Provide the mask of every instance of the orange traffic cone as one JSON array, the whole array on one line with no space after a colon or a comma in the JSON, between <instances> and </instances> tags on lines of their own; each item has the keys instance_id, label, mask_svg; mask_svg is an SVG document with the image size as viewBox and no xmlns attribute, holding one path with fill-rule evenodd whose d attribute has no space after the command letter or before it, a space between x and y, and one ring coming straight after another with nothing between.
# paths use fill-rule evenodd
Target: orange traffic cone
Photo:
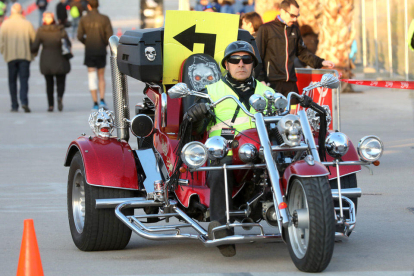
<instances>
[{"instance_id":1,"label":"orange traffic cone","mask_svg":"<svg viewBox=\"0 0 414 276\"><path fill-rule=\"evenodd\" d=\"M120 37L122 36L122 29L120 28L118 28L117 32L117 36Z\"/></svg>"},{"instance_id":2,"label":"orange traffic cone","mask_svg":"<svg viewBox=\"0 0 414 276\"><path fill-rule=\"evenodd\" d=\"M40 255L39 251L35 232L33 219L24 220L24 226L23 235L18 266L17 272L17 276L44 276L43 272Z\"/></svg>"}]
</instances>

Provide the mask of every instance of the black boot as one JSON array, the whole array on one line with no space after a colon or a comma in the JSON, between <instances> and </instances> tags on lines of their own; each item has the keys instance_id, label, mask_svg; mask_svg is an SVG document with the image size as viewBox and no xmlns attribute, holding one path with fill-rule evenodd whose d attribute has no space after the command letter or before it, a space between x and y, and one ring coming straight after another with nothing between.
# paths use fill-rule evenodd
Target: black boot
<instances>
[{"instance_id":1,"label":"black boot","mask_svg":"<svg viewBox=\"0 0 414 276\"><path fill-rule=\"evenodd\" d=\"M216 239L220 239L228 236L231 235L230 232L225 229L219 231L215 231L214 234L214 239L213 236L213 232L212 230L216 227L221 226L221 224L217 221L211 221L208 227L208 238L211 240ZM232 257L236 255L236 251L235 244L228 244L224 245L219 245L218 248L219 249L221 254L226 257Z\"/></svg>"}]
</instances>

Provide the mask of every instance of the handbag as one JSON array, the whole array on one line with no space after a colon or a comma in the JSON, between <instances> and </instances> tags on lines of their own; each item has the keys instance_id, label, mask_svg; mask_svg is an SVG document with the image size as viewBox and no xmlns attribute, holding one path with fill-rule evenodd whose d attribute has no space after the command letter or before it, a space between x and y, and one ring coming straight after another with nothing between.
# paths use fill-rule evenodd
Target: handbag
<instances>
[{"instance_id":1,"label":"handbag","mask_svg":"<svg viewBox=\"0 0 414 276\"><path fill-rule=\"evenodd\" d=\"M62 54L66 59L70 59L73 58L73 54L72 54L70 45L67 37L63 35L62 39L61 37L62 50Z\"/></svg>"}]
</instances>

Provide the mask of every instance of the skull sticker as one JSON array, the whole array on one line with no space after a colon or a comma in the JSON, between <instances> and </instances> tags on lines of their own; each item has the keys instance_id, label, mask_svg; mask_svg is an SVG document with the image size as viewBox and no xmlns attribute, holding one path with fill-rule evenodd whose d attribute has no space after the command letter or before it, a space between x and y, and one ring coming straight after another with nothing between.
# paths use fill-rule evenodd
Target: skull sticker
<instances>
[{"instance_id":1,"label":"skull sticker","mask_svg":"<svg viewBox=\"0 0 414 276\"><path fill-rule=\"evenodd\" d=\"M103 107L96 112L91 113L89 117L89 124L92 130L95 134L97 136L101 138L106 139L110 138L112 131L113 133L114 123L114 116L113 112L108 110L104 110Z\"/></svg>"},{"instance_id":2,"label":"skull sticker","mask_svg":"<svg viewBox=\"0 0 414 276\"><path fill-rule=\"evenodd\" d=\"M220 73L217 68L216 63L210 62L202 56L195 58L194 63L189 67L188 74L191 84L196 91L200 91L206 87L204 86L217 82L220 78Z\"/></svg>"},{"instance_id":3,"label":"skull sticker","mask_svg":"<svg viewBox=\"0 0 414 276\"><path fill-rule=\"evenodd\" d=\"M156 52L154 47L146 47L145 50L145 55L149 61L154 61L156 57Z\"/></svg>"}]
</instances>

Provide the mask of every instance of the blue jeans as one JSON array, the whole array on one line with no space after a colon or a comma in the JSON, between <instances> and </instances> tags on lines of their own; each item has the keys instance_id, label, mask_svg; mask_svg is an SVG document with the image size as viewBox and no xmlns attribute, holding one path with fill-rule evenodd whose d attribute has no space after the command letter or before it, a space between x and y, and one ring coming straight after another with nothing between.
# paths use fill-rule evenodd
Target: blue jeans
<instances>
[{"instance_id":1,"label":"blue jeans","mask_svg":"<svg viewBox=\"0 0 414 276\"><path fill-rule=\"evenodd\" d=\"M75 39L77 35L77 31L80 19L80 17L76 18L73 18L72 21L72 39Z\"/></svg>"},{"instance_id":2,"label":"blue jeans","mask_svg":"<svg viewBox=\"0 0 414 276\"><path fill-rule=\"evenodd\" d=\"M25 105L28 106L28 82L30 74L30 61L26 60L19 59L17 60L13 60L8 63L8 72L9 88L11 99L12 105L12 109L17 110L19 106L17 99L17 79L19 76L20 86L20 93L19 93L21 105Z\"/></svg>"}]
</instances>

